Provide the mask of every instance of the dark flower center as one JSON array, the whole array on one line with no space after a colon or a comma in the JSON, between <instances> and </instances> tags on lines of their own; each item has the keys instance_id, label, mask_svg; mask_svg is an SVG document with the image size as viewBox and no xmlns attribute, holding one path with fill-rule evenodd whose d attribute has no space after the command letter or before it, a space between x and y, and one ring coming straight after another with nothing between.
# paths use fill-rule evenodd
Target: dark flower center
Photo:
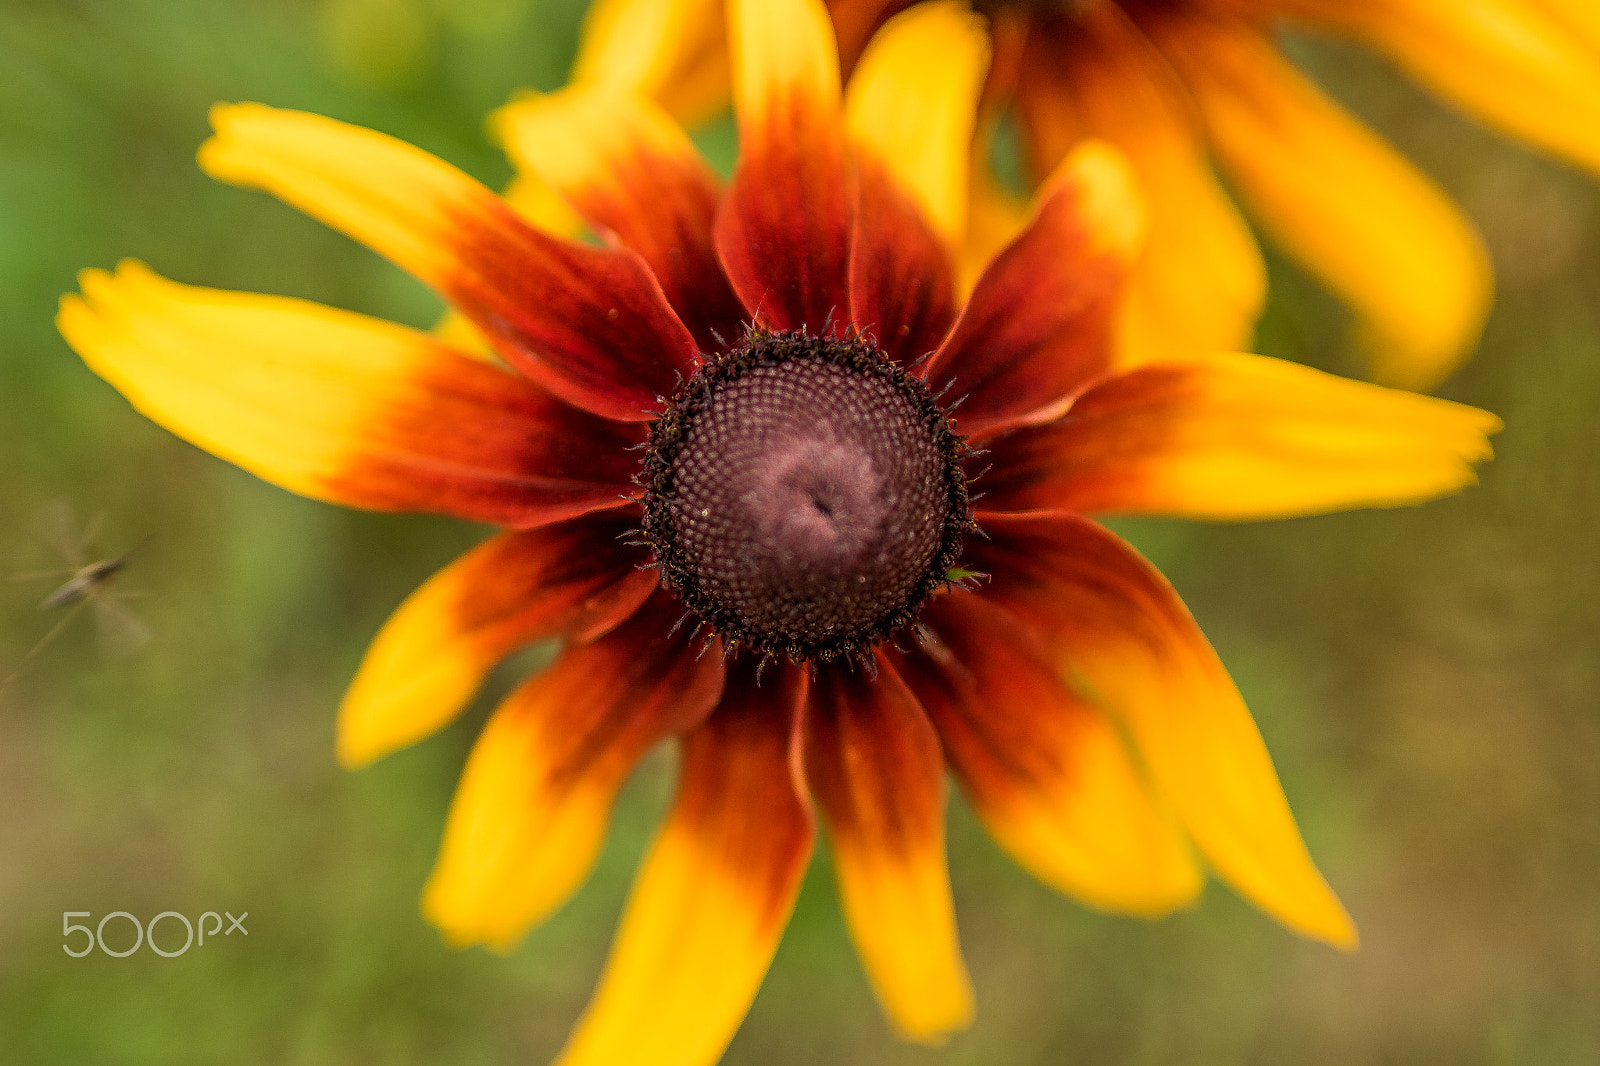
<instances>
[{"instance_id":1,"label":"dark flower center","mask_svg":"<svg viewBox=\"0 0 1600 1066\"><path fill-rule=\"evenodd\" d=\"M924 383L885 359L868 337L819 337L801 332L753 332L732 352L706 362L653 427L642 479L646 491L644 529L666 581L700 619L731 644L768 656L823 660L858 652L915 620L918 607L943 582L959 553L961 533L973 528L961 460L966 451Z\"/></svg>"}]
</instances>

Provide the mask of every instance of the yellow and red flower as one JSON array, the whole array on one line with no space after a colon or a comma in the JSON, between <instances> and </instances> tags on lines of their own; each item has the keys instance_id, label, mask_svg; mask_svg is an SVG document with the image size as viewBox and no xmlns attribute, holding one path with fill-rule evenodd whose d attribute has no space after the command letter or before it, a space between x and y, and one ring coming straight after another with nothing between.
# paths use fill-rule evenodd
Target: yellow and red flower
<instances>
[{"instance_id":1,"label":"yellow and red flower","mask_svg":"<svg viewBox=\"0 0 1600 1066\"><path fill-rule=\"evenodd\" d=\"M434 511L507 528L421 586L378 634L340 710L339 757L356 767L441 728L460 712L492 665L521 644L559 637L562 654L494 711L467 761L423 907L453 943L507 946L570 897L594 863L617 791L644 751L670 737L682 744L677 796L639 872L601 985L561 1057L565 1065L713 1062L739 1025L776 948L814 846L814 807L829 832L847 920L876 993L900 1033L930 1042L967 1023L972 1007L946 872L943 814L948 766L993 834L1039 878L1098 907L1154 917L1189 903L1202 886L1201 862L1297 933L1350 947L1355 928L1307 854L1259 734L1228 674L1171 588L1134 550L1083 513L1249 518L1410 503L1467 485L1498 421L1483 412L1249 355L1215 355L1112 369L1112 317L1145 228L1129 167L1106 145L1081 145L1042 185L1027 224L957 300L951 218L963 198L958 132L907 113L948 111L948 99L909 94L931 33L961 54L969 114L976 106L988 39L971 14L936 5L884 30L842 93L833 30L820 0L746 0L731 5L729 34L743 155L726 189L664 112L642 98L583 86L513 104L497 120L513 149L606 240L597 247L540 232L466 174L391 138L310 115L250 105L219 107L200 161L217 178L265 189L354 236L431 284L490 341L491 360L424 333L301 301L179 286L136 264L86 273L58 319L73 348L144 413L186 438L289 489L348 506ZM938 143L900 152L908 129Z\"/></svg>"},{"instance_id":2,"label":"yellow and red flower","mask_svg":"<svg viewBox=\"0 0 1600 1066\"><path fill-rule=\"evenodd\" d=\"M1122 358L1133 361L1246 346L1264 302L1267 274L1253 236L1210 168L1216 162L1263 232L1357 311L1375 379L1406 388L1428 388L1454 370L1478 336L1492 296L1492 271L1477 231L1435 183L1294 68L1277 50L1271 31L1285 22L1350 36L1384 52L1425 85L1498 129L1596 173L1600 171L1600 7L1589 0L973 0L992 20L996 51L975 155L986 159L994 116L1009 108L1018 119L1028 171L1041 181L1084 136L1107 140L1129 156L1149 202L1151 237L1132 274L1118 330ZM596 0L573 75L576 82L637 88L689 120L704 118L727 100L721 0ZM1027 212L979 168L972 186L967 276L1021 228ZM884 20L922 0L829 0L847 73ZM951 74L931 57L923 72L924 90Z\"/></svg>"}]
</instances>

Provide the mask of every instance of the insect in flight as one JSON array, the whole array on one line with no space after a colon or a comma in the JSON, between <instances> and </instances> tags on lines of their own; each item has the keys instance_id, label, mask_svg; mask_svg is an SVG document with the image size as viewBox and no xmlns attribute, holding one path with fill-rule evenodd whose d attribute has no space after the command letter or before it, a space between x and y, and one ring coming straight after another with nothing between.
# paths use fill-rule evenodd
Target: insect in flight
<instances>
[{"instance_id":1,"label":"insect in flight","mask_svg":"<svg viewBox=\"0 0 1600 1066\"><path fill-rule=\"evenodd\" d=\"M44 511L38 524L43 538L53 543L68 565L64 568L17 573L9 576L16 581L66 578L39 606L40 611L67 609L53 627L22 657L11 674L0 682L0 689L8 685L20 674L23 667L64 631L83 606L92 604L103 642L114 652L131 652L150 640L150 633L143 621L122 602L140 593L112 588L112 579L127 566L134 549L113 557L91 559L89 551L102 522L98 516L79 535L69 507L59 500Z\"/></svg>"}]
</instances>

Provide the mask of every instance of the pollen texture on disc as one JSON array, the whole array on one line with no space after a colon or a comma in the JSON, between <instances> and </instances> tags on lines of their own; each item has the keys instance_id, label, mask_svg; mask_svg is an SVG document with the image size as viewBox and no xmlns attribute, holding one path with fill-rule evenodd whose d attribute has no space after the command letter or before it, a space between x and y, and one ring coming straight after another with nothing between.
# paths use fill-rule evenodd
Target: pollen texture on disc
<instances>
[{"instance_id":1,"label":"pollen texture on disc","mask_svg":"<svg viewBox=\"0 0 1600 1066\"><path fill-rule=\"evenodd\" d=\"M965 485L957 463L959 446L924 386L884 360L868 341L765 333L701 372L655 429L647 472L646 528L668 577L695 612L726 638L759 651L799 658L827 658L870 643L913 619L915 608L945 573L954 526L966 522Z\"/></svg>"}]
</instances>

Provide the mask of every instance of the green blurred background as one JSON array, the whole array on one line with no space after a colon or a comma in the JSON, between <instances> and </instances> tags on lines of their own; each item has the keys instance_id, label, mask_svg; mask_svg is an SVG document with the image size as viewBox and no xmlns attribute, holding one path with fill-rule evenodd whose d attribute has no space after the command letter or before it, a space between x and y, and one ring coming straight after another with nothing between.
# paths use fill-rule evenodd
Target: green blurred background
<instances>
[{"instance_id":1,"label":"green blurred background","mask_svg":"<svg viewBox=\"0 0 1600 1066\"><path fill-rule=\"evenodd\" d=\"M670 791L670 755L653 756L630 785L599 868L580 897L508 957L445 949L415 907L462 759L489 705L539 653L504 668L471 714L440 736L354 775L332 760L333 710L368 638L407 591L483 533L437 518L353 514L273 489L148 424L78 362L52 328L55 302L80 269L134 256L185 282L297 295L424 326L438 314L432 296L374 255L265 197L211 184L192 163L212 101L253 99L371 125L420 144L498 186L510 172L482 135L482 116L518 86L558 86L574 49L581 0L0 0L0 573L61 565L37 521L54 499L105 517L100 552L140 546L120 580L154 637L134 655L108 656L86 611L0 694L0 1063L541 1063L555 1052L593 985L633 866ZM1315 855L1361 925L1364 948L1348 956L1296 939L1213 883L1198 908L1157 924L1100 915L1054 895L1011 866L955 800L950 854L963 934L980 1001L977 1024L938 1052L896 1044L876 1010L845 935L824 858L814 868L775 964L727 1063L1588 1063L1600 1061L1600 418L1600 197L1582 176L1518 151L1441 110L1376 61L1334 42L1294 39L1294 54L1444 182L1483 226L1500 268L1500 300L1479 356L1443 393L1499 412L1509 423L1481 488L1422 508L1253 525L1120 524L1173 577L1247 694ZM175 958L63 954L61 912L249 911L248 929ZM1275 294L1257 347L1333 369L1354 369L1343 311L1289 265L1273 262ZM37 609L51 583L0 582L0 677L8 673L55 620Z\"/></svg>"}]
</instances>

